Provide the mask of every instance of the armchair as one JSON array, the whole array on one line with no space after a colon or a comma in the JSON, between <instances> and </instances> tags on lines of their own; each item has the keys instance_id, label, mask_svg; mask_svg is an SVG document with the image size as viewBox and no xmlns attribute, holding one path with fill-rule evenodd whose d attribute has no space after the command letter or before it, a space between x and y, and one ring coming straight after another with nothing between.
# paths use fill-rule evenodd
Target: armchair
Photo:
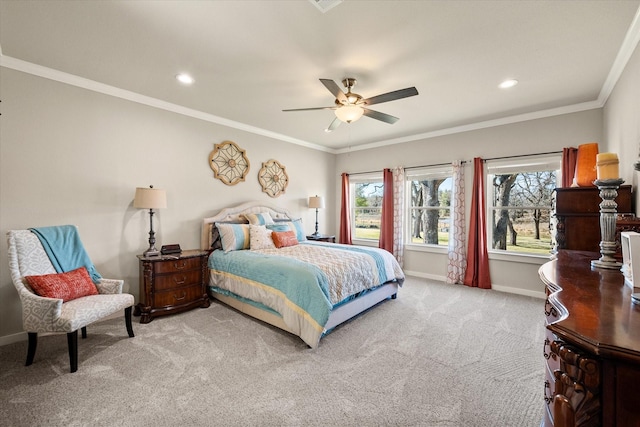
<instances>
[{"instance_id":1,"label":"armchair","mask_svg":"<svg viewBox=\"0 0 640 427\"><path fill-rule=\"evenodd\" d=\"M82 338L86 338L86 326L124 309L126 327L129 337L134 337L131 321L131 316L134 299L133 295L122 293L123 280L101 279L96 285L99 294L82 297L65 302L61 299L38 296L29 286L24 277L29 276L37 276L57 273L37 236L29 230L12 230L7 232L9 266L13 283L17 290L22 304L24 330L28 333L28 350L26 366L33 364L37 343L37 334L47 332L65 332L67 336L70 365L70 372L77 372L78 354L78 329L82 330Z\"/></svg>"}]
</instances>

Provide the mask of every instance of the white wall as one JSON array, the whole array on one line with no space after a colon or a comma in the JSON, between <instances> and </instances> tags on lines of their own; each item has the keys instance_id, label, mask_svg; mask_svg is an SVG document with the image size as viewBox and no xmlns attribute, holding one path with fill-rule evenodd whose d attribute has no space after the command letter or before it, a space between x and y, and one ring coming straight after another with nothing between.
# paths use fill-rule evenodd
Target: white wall
<instances>
[{"instance_id":1,"label":"white wall","mask_svg":"<svg viewBox=\"0 0 640 427\"><path fill-rule=\"evenodd\" d=\"M0 135L0 233L4 236L9 229L76 223L86 248L103 277L125 279L128 291L138 297L138 254L148 247L149 211L132 208L135 187L152 185L167 190L168 206L153 216L158 245L178 242L184 249L200 247L200 220L222 208L251 200L259 200L283 206L303 218L308 232L314 232L315 210L307 209L307 197L317 194L327 196L327 208L319 212L319 220L323 230L334 230L334 185L335 155L229 128L1 67L0 92L3 96ZM207 160L215 144L231 139L247 152L251 167L245 182L228 187L214 177ZM6 243L0 246L0 342L23 337L22 332L21 307L8 270ZM274 158L286 167L290 182L284 195L274 199L262 192L257 177L261 163Z\"/></svg>"},{"instance_id":2,"label":"white wall","mask_svg":"<svg viewBox=\"0 0 640 427\"><path fill-rule=\"evenodd\" d=\"M460 133L401 144L342 154L338 155L336 166L337 176L344 172L353 173L380 170L386 167L402 166L407 167L445 163L455 160L466 160L465 176L466 180L465 193L467 200L467 223L471 194L474 157L491 158L559 151L563 148L589 142L598 142L601 151L606 150L602 129L602 109L592 110ZM546 260L531 258L498 256L491 254L490 259L490 269L493 288L529 295L543 296L544 288L537 275L537 269ZM405 251L404 269L409 273L444 280L447 269L447 257L444 247L440 252ZM340 195L339 181L336 185L336 198Z\"/></svg>"},{"instance_id":3,"label":"white wall","mask_svg":"<svg viewBox=\"0 0 640 427\"><path fill-rule=\"evenodd\" d=\"M640 47L636 47L634 54L632 55L607 102L604 109L604 130L610 151L618 153L620 161L620 173L626 184L632 184L635 190L638 185L638 174L634 168L634 163L640 160ZM640 205L640 192L635 191L636 214Z\"/></svg>"}]
</instances>

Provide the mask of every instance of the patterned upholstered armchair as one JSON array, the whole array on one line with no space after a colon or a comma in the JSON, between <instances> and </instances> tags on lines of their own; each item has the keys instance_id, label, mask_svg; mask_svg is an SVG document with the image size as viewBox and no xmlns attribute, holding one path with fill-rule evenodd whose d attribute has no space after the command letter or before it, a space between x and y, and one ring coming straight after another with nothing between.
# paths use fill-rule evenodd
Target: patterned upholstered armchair
<instances>
[{"instance_id":1,"label":"patterned upholstered armchair","mask_svg":"<svg viewBox=\"0 0 640 427\"><path fill-rule=\"evenodd\" d=\"M29 230L12 230L7 233L9 265L12 279L21 299L23 315L23 326L28 335L28 350L26 366L31 365L34 359L37 343L37 334L47 332L63 332L67 334L69 356L71 373L77 371L78 355L78 329L82 331L82 338L86 338L86 326L109 316L124 309L126 327L129 337L134 337L131 322L131 312L134 301L133 295L122 293L123 280L103 279L95 285L99 294L82 297L65 302L61 299L42 297L33 292L24 278L28 276L37 276L57 273L38 237Z\"/></svg>"}]
</instances>

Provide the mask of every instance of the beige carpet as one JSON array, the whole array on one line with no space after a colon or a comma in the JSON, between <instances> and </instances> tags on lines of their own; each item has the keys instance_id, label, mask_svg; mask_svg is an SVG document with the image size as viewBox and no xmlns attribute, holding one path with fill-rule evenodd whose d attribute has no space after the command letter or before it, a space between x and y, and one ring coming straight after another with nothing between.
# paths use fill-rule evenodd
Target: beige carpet
<instances>
[{"instance_id":1,"label":"beige carpet","mask_svg":"<svg viewBox=\"0 0 640 427\"><path fill-rule=\"evenodd\" d=\"M70 375L65 335L41 337L33 366L25 367L26 341L0 347L0 423L4 426L281 426L538 426L543 414L543 300L409 278L395 300L389 300L333 331L322 340L318 349L310 350L301 340L214 302L209 308L156 319L145 326L134 321L135 338L127 338L123 320L110 320L88 328L89 338L79 341L79 370Z\"/></svg>"}]
</instances>

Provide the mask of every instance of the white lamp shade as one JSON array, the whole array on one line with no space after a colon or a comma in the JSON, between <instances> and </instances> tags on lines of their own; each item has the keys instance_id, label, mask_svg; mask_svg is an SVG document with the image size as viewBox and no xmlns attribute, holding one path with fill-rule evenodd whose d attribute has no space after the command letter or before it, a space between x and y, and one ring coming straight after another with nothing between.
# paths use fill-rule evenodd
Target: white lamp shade
<instances>
[{"instance_id":1,"label":"white lamp shade","mask_svg":"<svg viewBox=\"0 0 640 427\"><path fill-rule=\"evenodd\" d=\"M324 198L322 197L316 196L314 197L309 197L308 207L311 208L321 209L325 207L324 202Z\"/></svg>"},{"instance_id":2,"label":"white lamp shade","mask_svg":"<svg viewBox=\"0 0 640 427\"><path fill-rule=\"evenodd\" d=\"M356 121L363 116L364 110L360 106L354 105L345 105L335 110L335 114L338 119L344 122L349 123Z\"/></svg>"},{"instance_id":3,"label":"white lamp shade","mask_svg":"<svg viewBox=\"0 0 640 427\"><path fill-rule=\"evenodd\" d=\"M136 190L135 196L133 204L134 208L149 209L158 209L167 207L166 197L166 193L164 189L146 188L141 188L139 186Z\"/></svg>"}]
</instances>

